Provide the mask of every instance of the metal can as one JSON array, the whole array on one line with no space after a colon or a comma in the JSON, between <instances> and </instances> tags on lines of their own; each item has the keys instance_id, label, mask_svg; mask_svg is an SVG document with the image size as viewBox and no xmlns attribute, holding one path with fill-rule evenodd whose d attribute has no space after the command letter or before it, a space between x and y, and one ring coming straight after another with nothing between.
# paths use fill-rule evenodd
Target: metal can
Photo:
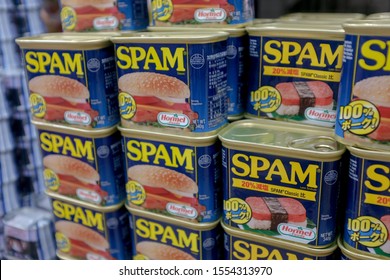
<instances>
[{"instance_id":1,"label":"metal can","mask_svg":"<svg viewBox=\"0 0 390 280\"><path fill-rule=\"evenodd\" d=\"M22 37L15 40L21 48L29 91L29 98L33 120L45 123L57 123L70 127L80 127L84 129L99 129L106 128L116 125L119 121L117 82L113 46L108 37L91 35L79 36L72 36L71 34L51 33L28 37Z\"/></svg>"},{"instance_id":2,"label":"metal can","mask_svg":"<svg viewBox=\"0 0 390 280\"><path fill-rule=\"evenodd\" d=\"M123 166L123 156L121 142L121 137L119 131L114 127L107 129L89 131L73 128L64 128L60 126L34 123L38 130L38 138L43 159L45 187L48 193L53 194L58 194L70 198L76 202L81 201L96 205L105 206L109 206L116 205L122 202L125 198Z\"/></svg>"},{"instance_id":3,"label":"metal can","mask_svg":"<svg viewBox=\"0 0 390 280\"><path fill-rule=\"evenodd\" d=\"M308 124L313 126L334 127L336 119L336 112L342 60L344 31L340 25L320 25L276 22L268 24L254 26L245 28L249 35L249 65L251 70L248 74L248 87L246 112L247 116L261 118L269 118L286 121Z\"/></svg>"},{"instance_id":4,"label":"metal can","mask_svg":"<svg viewBox=\"0 0 390 280\"><path fill-rule=\"evenodd\" d=\"M129 216L131 233L133 260L217 260L221 259L221 255L222 235L219 220L212 223L206 223L200 224L177 220L177 219L135 209L128 209L130 214Z\"/></svg>"},{"instance_id":5,"label":"metal can","mask_svg":"<svg viewBox=\"0 0 390 280\"><path fill-rule=\"evenodd\" d=\"M319 249L307 247L301 244L292 243L288 241L275 239L268 236L261 236L254 234L249 231L243 231L228 226L222 223L222 227L224 232L224 243L225 259L228 260L328 260L335 259L335 253L337 249L337 245L335 242L328 247Z\"/></svg>"},{"instance_id":6,"label":"metal can","mask_svg":"<svg viewBox=\"0 0 390 280\"><path fill-rule=\"evenodd\" d=\"M196 0L194 1L170 0L159 1L155 0L148 0L149 17L150 21L149 26L156 26L195 25L202 25L217 26L230 25L243 26L249 23L253 20L255 12L253 0L246 0L242 1L234 0L217 1L219 0L203 1Z\"/></svg>"},{"instance_id":7,"label":"metal can","mask_svg":"<svg viewBox=\"0 0 390 280\"><path fill-rule=\"evenodd\" d=\"M127 260L131 258L130 251L131 245L130 241L129 214L123 203L106 207L100 207L81 202L73 203L75 202L56 194L48 193L52 200L51 204L52 206L55 223L55 236L57 247L57 255L61 258L92 260Z\"/></svg>"},{"instance_id":8,"label":"metal can","mask_svg":"<svg viewBox=\"0 0 390 280\"><path fill-rule=\"evenodd\" d=\"M375 258L390 259L390 196L388 195L390 188L390 152L367 150L355 147L347 146L350 152L349 169L349 175L344 225L343 228L343 242L346 247L365 256L372 256Z\"/></svg>"},{"instance_id":9,"label":"metal can","mask_svg":"<svg viewBox=\"0 0 390 280\"><path fill-rule=\"evenodd\" d=\"M209 27L211 28L203 28L202 31L207 31L211 33L226 32L230 35L227 40L227 53L226 57L227 61L227 79L228 113L228 121L233 121L243 118L247 88L246 72L247 60L247 53L248 49L247 47L248 37L245 28L223 27L215 28ZM148 30L154 32L181 32L185 31L190 32L199 31L199 27L190 26L181 27L177 26L171 27L148 27Z\"/></svg>"},{"instance_id":10,"label":"metal can","mask_svg":"<svg viewBox=\"0 0 390 280\"><path fill-rule=\"evenodd\" d=\"M126 36L111 37L115 47L119 94L119 104L122 127L130 127L137 125L155 126L195 133L215 131L227 123L227 70L226 47L228 35L225 31L215 34L208 32L195 32L191 33L173 32L143 32Z\"/></svg>"},{"instance_id":11,"label":"metal can","mask_svg":"<svg viewBox=\"0 0 390 280\"><path fill-rule=\"evenodd\" d=\"M386 89L390 82L390 68L387 62L390 58L386 45L390 39L390 21L366 20L354 21L343 24L346 33L344 47L343 69L340 84L335 131L338 141L350 146L359 146L363 148L390 151L390 91Z\"/></svg>"},{"instance_id":12,"label":"metal can","mask_svg":"<svg viewBox=\"0 0 390 280\"><path fill-rule=\"evenodd\" d=\"M63 32L70 32L74 31L79 32L104 31L117 30L145 30L149 22L148 15L147 4L145 0L118 0L102 2L98 3L99 2L83 2L77 3L73 1L65 0L60 0L61 10L60 14Z\"/></svg>"},{"instance_id":13,"label":"metal can","mask_svg":"<svg viewBox=\"0 0 390 280\"><path fill-rule=\"evenodd\" d=\"M302 20L309 20L316 21L320 20L321 21L326 20L339 23L348 21L353 20L360 20L366 17L366 15L361 13L336 13L316 12L296 12L292 13L284 14L277 19L277 21L294 21L299 22Z\"/></svg>"},{"instance_id":14,"label":"metal can","mask_svg":"<svg viewBox=\"0 0 390 280\"><path fill-rule=\"evenodd\" d=\"M377 13L370 14L364 19L369 20L389 20L390 18L390 12L381 12Z\"/></svg>"},{"instance_id":15,"label":"metal can","mask_svg":"<svg viewBox=\"0 0 390 280\"><path fill-rule=\"evenodd\" d=\"M340 260L380 260L379 258L375 258L375 256L374 255L368 256L370 255L365 255L361 254L358 252L353 250L349 250L345 245L343 241L341 236L339 236L339 238L337 240L337 244L341 252Z\"/></svg>"},{"instance_id":16,"label":"metal can","mask_svg":"<svg viewBox=\"0 0 390 280\"><path fill-rule=\"evenodd\" d=\"M130 209L137 208L193 222L210 223L220 219L222 206L221 201L222 192L221 183L221 161L220 142L216 133L193 137L170 133L163 130L159 132L143 129L127 129L119 127L122 134L125 158L127 204Z\"/></svg>"},{"instance_id":17,"label":"metal can","mask_svg":"<svg viewBox=\"0 0 390 280\"><path fill-rule=\"evenodd\" d=\"M268 235L278 239L282 239L304 244L309 247L322 248L329 246L335 241L337 226L337 212L340 187L339 185L341 158L345 150L344 146L335 140L331 129L327 130L323 128L297 124L285 126L283 122L263 119L265 120L242 120L231 123L218 134L222 144L223 196L223 221L227 225L260 235Z\"/></svg>"},{"instance_id":18,"label":"metal can","mask_svg":"<svg viewBox=\"0 0 390 280\"><path fill-rule=\"evenodd\" d=\"M5 254L6 259L41 260L50 260L55 259L55 248L53 224L53 217L50 212L40 209L32 207L24 207L9 213L3 217L4 226Z\"/></svg>"}]
</instances>

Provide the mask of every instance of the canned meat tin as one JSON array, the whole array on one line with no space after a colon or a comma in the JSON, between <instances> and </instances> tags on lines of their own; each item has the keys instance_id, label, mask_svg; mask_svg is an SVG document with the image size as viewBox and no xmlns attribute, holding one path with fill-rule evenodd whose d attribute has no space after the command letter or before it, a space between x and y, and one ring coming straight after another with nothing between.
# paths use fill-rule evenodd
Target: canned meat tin
<instances>
[{"instance_id":1,"label":"canned meat tin","mask_svg":"<svg viewBox=\"0 0 390 280\"><path fill-rule=\"evenodd\" d=\"M212 223L199 224L183 221L179 221L174 218L165 217L158 214L128 208L130 215L130 222L133 258L135 260L220 260L222 253L222 234L219 220Z\"/></svg>"},{"instance_id":2,"label":"canned meat tin","mask_svg":"<svg viewBox=\"0 0 390 280\"><path fill-rule=\"evenodd\" d=\"M249 65L251 70L248 74L248 87L246 113L252 117L262 117L307 124L315 126L334 127L336 119L337 100L342 62L344 31L340 24L336 25L302 24L277 22L245 28L249 35Z\"/></svg>"},{"instance_id":3,"label":"canned meat tin","mask_svg":"<svg viewBox=\"0 0 390 280\"><path fill-rule=\"evenodd\" d=\"M15 40L21 48L29 91L29 98L33 120L46 123L57 123L71 127L79 127L85 129L98 129L107 128L117 124L119 120L117 81L113 46L108 37L91 35L79 36L72 36L71 34L53 33L27 37L22 37Z\"/></svg>"},{"instance_id":4,"label":"canned meat tin","mask_svg":"<svg viewBox=\"0 0 390 280\"><path fill-rule=\"evenodd\" d=\"M129 221L129 215L127 210L122 203L108 207L100 207L81 202L75 203L56 194L48 193L51 198L51 202L55 221L55 237L57 245L57 255L62 258L73 259L96 260L126 260L131 259L130 253L131 249Z\"/></svg>"},{"instance_id":5,"label":"canned meat tin","mask_svg":"<svg viewBox=\"0 0 390 280\"><path fill-rule=\"evenodd\" d=\"M255 11L254 6L254 0L245 0L241 1L235 0L215 0L207 1L197 0L193 1L173 0L166 0L162 1L154 0L148 0L149 18L149 26L161 26L184 25L197 25L222 26L230 25L243 26L251 22L254 18Z\"/></svg>"},{"instance_id":6,"label":"canned meat tin","mask_svg":"<svg viewBox=\"0 0 390 280\"><path fill-rule=\"evenodd\" d=\"M226 51L228 34L224 32L213 34L209 32L144 32L125 36L112 37L115 46L119 93L119 102L121 121L123 127L146 125L182 130L186 132L207 132L214 131L227 123L227 66Z\"/></svg>"},{"instance_id":7,"label":"canned meat tin","mask_svg":"<svg viewBox=\"0 0 390 280\"><path fill-rule=\"evenodd\" d=\"M332 130L295 124L286 127L281 121L265 120L243 120L234 122L220 132L219 136L222 143L223 196L223 220L226 225L261 235L266 235L305 244L309 247L322 248L330 245L336 238L337 221L336 217L339 193L340 164L345 148L334 139Z\"/></svg>"},{"instance_id":8,"label":"canned meat tin","mask_svg":"<svg viewBox=\"0 0 390 280\"><path fill-rule=\"evenodd\" d=\"M272 237L256 235L248 231L239 230L228 226L222 223L222 227L224 232L224 245L225 259L228 260L323 260L336 259L334 257L337 247L336 243L334 243L328 247L323 249L319 249L307 247L301 244L293 243L283 240L273 239Z\"/></svg>"},{"instance_id":9,"label":"canned meat tin","mask_svg":"<svg viewBox=\"0 0 390 280\"><path fill-rule=\"evenodd\" d=\"M193 222L208 223L220 219L222 206L221 201L222 196L221 177L221 147L217 133L195 137L190 137L172 133L166 133L163 129L159 133L145 129L129 129L119 128L122 134L125 158L127 204L130 209L137 208Z\"/></svg>"},{"instance_id":10,"label":"canned meat tin","mask_svg":"<svg viewBox=\"0 0 390 280\"><path fill-rule=\"evenodd\" d=\"M4 222L4 232L5 252L4 252L6 259L27 260L48 260L55 259L56 255L56 252L54 236L53 217L50 212L40 209L32 207L23 207L10 212L2 218L2 222Z\"/></svg>"},{"instance_id":11,"label":"canned meat tin","mask_svg":"<svg viewBox=\"0 0 390 280\"><path fill-rule=\"evenodd\" d=\"M341 142L347 145L356 146L369 149L374 149L390 151L390 92L388 88L390 84L390 68L388 63L390 56L386 46L390 40L390 21L366 20L354 21L343 24L346 33L345 42L343 64L343 68L340 85L337 115L337 120L335 128L336 137Z\"/></svg>"},{"instance_id":12,"label":"canned meat tin","mask_svg":"<svg viewBox=\"0 0 390 280\"><path fill-rule=\"evenodd\" d=\"M373 255L370 255L372 256L362 254L357 251L353 249L352 250L347 248L343 241L341 236L340 235L338 239L337 237L337 244L341 252L340 260L381 260Z\"/></svg>"},{"instance_id":13,"label":"canned meat tin","mask_svg":"<svg viewBox=\"0 0 390 280\"><path fill-rule=\"evenodd\" d=\"M390 198L389 194L390 188L390 152L368 150L347 146L350 152L349 171L349 176L347 194L346 209L343 238L344 244L364 255L371 255L378 258L390 259Z\"/></svg>"},{"instance_id":14,"label":"canned meat tin","mask_svg":"<svg viewBox=\"0 0 390 280\"><path fill-rule=\"evenodd\" d=\"M295 13L289 13L281 16L276 20L279 21L296 21L298 22L302 20L310 20L314 21L321 20L319 21L326 20L334 22L344 22L352 20L358 20L362 19L366 17L366 15L361 13L337 13L307 12L299 12Z\"/></svg>"},{"instance_id":15,"label":"canned meat tin","mask_svg":"<svg viewBox=\"0 0 390 280\"><path fill-rule=\"evenodd\" d=\"M207 31L211 33L216 33L221 31L226 32L230 35L227 40L227 86L228 108L228 120L231 121L237 120L242 118L244 113L244 107L247 88L246 89L247 83L246 76L247 52L248 50L247 45L248 37L245 28L220 27L218 28L205 28L201 31ZM199 31L199 27L193 26L187 27L189 26L181 27L175 26L173 27L148 27L148 30L154 32L165 32L169 31L176 32L185 31L190 32Z\"/></svg>"},{"instance_id":16,"label":"canned meat tin","mask_svg":"<svg viewBox=\"0 0 390 280\"><path fill-rule=\"evenodd\" d=\"M124 0L102 1L96 1L86 0L82 1L68 0L61 0L61 10L60 14L63 32L83 32L100 31L123 30L145 30L149 22L147 4L145 0Z\"/></svg>"},{"instance_id":17,"label":"canned meat tin","mask_svg":"<svg viewBox=\"0 0 390 280\"><path fill-rule=\"evenodd\" d=\"M95 205L106 206L116 205L125 199L123 164L123 156L120 132L114 127L107 129L89 131L73 128L64 128L57 125L46 125L34 123L38 130L39 143L42 155L42 160L44 168L44 179L47 192L64 196L71 198L76 201L84 201Z\"/></svg>"}]
</instances>

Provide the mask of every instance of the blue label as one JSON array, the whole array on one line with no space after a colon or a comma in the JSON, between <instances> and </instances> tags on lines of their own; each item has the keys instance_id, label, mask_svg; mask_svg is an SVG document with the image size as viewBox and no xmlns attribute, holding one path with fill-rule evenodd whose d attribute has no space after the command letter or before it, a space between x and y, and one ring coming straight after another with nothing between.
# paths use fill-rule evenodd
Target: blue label
<instances>
[{"instance_id":1,"label":"blue label","mask_svg":"<svg viewBox=\"0 0 390 280\"><path fill-rule=\"evenodd\" d=\"M223 147L222 152L223 180L223 197L224 201L223 210L223 221L228 225L252 232L289 240L296 242L318 246L330 245L336 239L336 209L339 193L339 175L340 161L324 162L263 154L232 150Z\"/></svg>"},{"instance_id":2,"label":"blue label","mask_svg":"<svg viewBox=\"0 0 390 280\"><path fill-rule=\"evenodd\" d=\"M44 176L46 188L51 191L76 199L102 206L106 206L115 205L122 202L125 198L123 166L123 156L119 131L105 137L99 138L82 137L39 129L39 138L44 167ZM94 179L84 178L82 172L74 173L61 169L67 166L66 162L58 167L52 167L53 159L60 162L71 160L69 165L76 164L86 172L92 170L95 175Z\"/></svg>"},{"instance_id":3,"label":"blue label","mask_svg":"<svg viewBox=\"0 0 390 280\"><path fill-rule=\"evenodd\" d=\"M125 153L127 203L131 207L141 207L145 210L179 218L201 222L212 222L218 220L221 214L221 201L220 154L220 142L216 141L207 146L200 146L182 145L159 141L153 141L131 137L123 137ZM159 177L161 181L151 181L153 176L149 178L146 174L151 174ZM185 190L183 184L192 188ZM172 186L176 183L178 187ZM170 177L177 178L171 180Z\"/></svg>"},{"instance_id":4,"label":"blue label","mask_svg":"<svg viewBox=\"0 0 390 280\"><path fill-rule=\"evenodd\" d=\"M389 109L388 104L384 103L381 99L377 99L377 95L390 95L382 89L387 86L387 81L390 77L389 58L387 48L389 42L388 37L368 36L359 36L346 34L344 46L343 69L341 77L335 133L347 143L353 145L358 145L363 147L390 150L390 128L386 120L389 118Z\"/></svg>"},{"instance_id":5,"label":"blue label","mask_svg":"<svg viewBox=\"0 0 390 280\"><path fill-rule=\"evenodd\" d=\"M131 259L129 217L127 209L123 206L115 211L106 213L75 205L69 204L60 200L52 199L53 214L55 218L55 225L56 231L55 236L58 250L72 258L80 259L97 260L101 259L106 260L116 259L121 260ZM99 240L99 244L95 246L95 243L89 240L91 236L95 240Z\"/></svg>"},{"instance_id":6,"label":"blue label","mask_svg":"<svg viewBox=\"0 0 390 280\"><path fill-rule=\"evenodd\" d=\"M117 124L119 120L119 115L117 95L117 81L115 64L115 60L112 47L107 47L102 49L85 51L59 50L36 50L24 49L23 54L30 93L30 103L32 107L32 116L35 120L62 124L76 127L91 128L106 128ZM61 91L57 84L64 84L64 91L69 86L73 90L80 90L79 95L73 95L67 98ZM57 95L52 91L58 91Z\"/></svg>"},{"instance_id":7,"label":"blue label","mask_svg":"<svg viewBox=\"0 0 390 280\"><path fill-rule=\"evenodd\" d=\"M390 166L389 162L365 159L351 154L349 165L349 176L347 194L347 199L343 238L345 243L356 249L382 256L390 258L390 252L388 249L390 234L390 198L389 194L390 186Z\"/></svg>"},{"instance_id":8,"label":"blue label","mask_svg":"<svg viewBox=\"0 0 390 280\"><path fill-rule=\"evenodd\" d=\"M147 1L143 0L118 0L118 9L125 17L120 19L120 25L118 29L128 31L137 31L146 29L148 25L149 21L147 5Z\"/></svg>"},{"instance_id":9,"label":"blue label","mask_svg":"<svg viewBox=\"0 0 390 280\"><path fill-rule=\"evenodd\" d=\"M191 260L217 260L221 259L222 250L221 246L222 242L221 228L219 223L214 227L208 230L201 230L193 229L177 224L163 222L159 220L147 218L130 213L130 226L131 238L133 246L133 260L159 260L157 254L160 255L161 260L171 259L173 255L180 259ZM146 246L150 250L144 250ZM171 253L171 250L176 251Z\"/></svg>"},{"instance_id":10,"label":"blue label","mask_svg":"<svg viewBox=\"0 0 390 280\"><path fill-rule=\"evenodd\" d=\"M139 43L125 44L115 44L119 89L119 102L121 119L123 127L129 122L133 124L179 129L194 132L207 132L216 130L227 123L227 75L226 40L205 44L143 44ZM135 82L141 79L145 81L141 86L133 86ZM176 88L160 87L159 81ZM172 91L180 91L179 93L172 95ZM129 82L132 86L128 87Z\"/></svg>"},{"instance_id":11,"label":"blue label","mask_svg":"<svg viewBox=\"0 0 390 280\"><path fill-rule=\"evenodd\" d=\"M333 127L336 119L336 107L342 62L343 41L338 41L273 37L249 36L249 62L250 66L249 77L249 85L246 112L252 116L265 117L324 126Z\"/></svg>"}]
</instances>

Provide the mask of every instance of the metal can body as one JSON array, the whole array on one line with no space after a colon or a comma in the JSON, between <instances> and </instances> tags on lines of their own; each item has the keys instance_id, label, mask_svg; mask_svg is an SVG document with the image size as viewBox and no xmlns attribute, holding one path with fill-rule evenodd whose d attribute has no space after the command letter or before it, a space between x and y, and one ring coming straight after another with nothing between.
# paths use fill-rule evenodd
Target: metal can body
<instances>
[{"instance_id":1,"label":"metal can body","mask_svg":"<svg viewBox=\"0 0 390 280\"><path fill-rule=\"evenodd\" d=\"M341 70L344 32L340 25L308 25L278 22L246 28L249 35L249 65L251 70L249 74L246 112L249 117L269 118L318 126L334 127L336 119L336 102L338 98L338 91Z\"/></svg>"},{"instance_id":2,"label":"metal can body","mask_svg":"<svg viewBox=\"0 0 390 280\"><path fill-rule=\"evenodd\" d=\"M218 222L199 224L181 221L144 211L133 209L129 209L130 215L130 222L133 258L135 260L217 260L221 259L221 250L222 240L221 229Z\"/></svg>"},{"instance_id":3,"label":"metal can body","mask_svg":"<svg viewBox=\"0 0 390 280\"><path fill-rule=\"evenodd\" d=\"M198 133L215 131L227 123L227 95L226 91L227 79L226 45L228 34L221 32L217 34L212 34L208 32L181 33L177 32L147 32L124 36L112 37L115 47L119 94L119 105L122 127L129 127L143 125Z\"/></svg>"},{"instance_id":4,"label":"metal can body","mask_svg":"<svg viewBox=\"0 0 390 280\"><path fill-rule=\"evenodd\" d=\"M75 36L68 34L54 34L44 34L31 37L23 37L16 40L22 50L29 92L29 99L31 106L32 119L40 122L61 124L65 126L87 129L99 129L111 127L119 122L119 115L117 97L117 81L113 48L112 44L108 37L95 35Z\"/></svg>"},{"instance_id":5,"label":"metal can body","mask_svg":"<svg viewBox=\"0 0 390 280\"><path fill-rule=\"evenodd\" d=\"M221 201L222 192L221 183L221 167L220 144L217 133L201 137L187 137L175 134L170 134L164 131L159 133L145 129L128 129L120 128L123 140L125 159L127 204L130 209L137 208L193 222L210 223L220 219L222 206Z\"/></svg>"},{"instance_id":6,"label":"metal can body","mask_svg":"<svg viewBox=\"0 0 390 280\"><path fill-rule=\"evenodd\" d=\"M115 127L103 130L85 131L78 129L63 128L55 125L42 125L35 123L38 129L38 135L44 169L43 171L46 189L49 193L58 194L79 201L87 202L94 205L107 206L116 205L125 199L123 165L123 158L120 133Z\"/></svg>"},{"instance_id":7,"label":"metal can body","mask_svg":"<svg viewBox=\"0 0 390 280\"><path fill-rule=\"evenodd\" d=\"M390 199L388 195L389 185L390 153L362 149L354 147L348 147L351 154L349 164L349 176L347 194L346 211L343 229L343 239L344 245L356 252L360 252L363 255L370 255L376 258L390 259Z\"/></svg>"},{"instance_id":8,"label":"metal can body","mask_svg":"<svg viewBox=\"0 0 390 280\"><path fill-rule=\"evenodd\" d=\"M336 126L335 131L339 141L347 145L358 146L363 148L390 151L390 117L389 113L390 103L390 92L386 89L390 79L390 70L388 66L389 55L386 47L379 47L386 44L390 38L389 23L376 20L364 20L360 21L348 22L343 25L346 33L344 47L343 70L340 84Z\"/></svg>"},{"instance_id":9,"label":"metal can body","mask_svg":"<svg viewBox=\"0 0 390 280\"><path fill-rule=\"evenodd\" d=\"M223 220L225 224L261 235L269 235L275 238L284 239L318 248L329 246L336 239L336 217L339 193L340 160L345 148L334 140L332 130L314 129L304 125L298 125L280 128L283 122L268 120L257 121L251 120L233 122L219 133L222 143L223 189L224 204L223 209Z\"/></svg>"},{"instance_id":10,"label":"metal can body","mask_svg":"<svg viewBox=\"0 0 390 280\"><path fill-rule=\"evenodd\" d=\"M306 247L302 245L292 243L281 240L277 240L266 236L260 236L249 232L243 231L227 226L222 223L222 225L224 232L224 243L225 259L228 260L325 260L334 259L335 252L338 246L334 243L330 246L324 249L317 249Z\"/></svg>"},{"instance_id":11,"label":"metal can body","mask_svg":"<svg viewBox=\"0 0 390 280\"><path fill-rule=\"evenodd\" d=\"M60 257L73 259L96 260L126 260L131 259L130 254L131 247L130 238L128 212L123 203L107 207L98 207L84 203L74 203L68 199L59 196L54 194L48 194L51 198L52 209L55 221L55 237L57 245L57 253Z\"/></svg>"}]
</instances>

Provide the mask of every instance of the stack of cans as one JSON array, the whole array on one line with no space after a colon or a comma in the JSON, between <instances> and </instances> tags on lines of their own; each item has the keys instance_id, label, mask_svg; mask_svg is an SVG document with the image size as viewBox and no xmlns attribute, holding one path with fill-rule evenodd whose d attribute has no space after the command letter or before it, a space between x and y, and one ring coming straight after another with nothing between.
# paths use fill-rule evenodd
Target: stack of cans
<instances>
[{"instance_id":1,"label":"stack of cans","mask_svg":"<svg viewBox=\"0 0 390 280\"><path fill-rule=\"evenodd\" d=\"M62 33L58 34L53 33L20 38L16 40L22 50L25 65L33 123L36 127L42 158L45 192L51 199L56 234L57 256L62 259L129 259L130 245L128 212L124 206L125 196L121 137L117 127L119 120L117 81L113 44L106 35L94 35L86 34L82 36Z\"/></svg>"},{"instance_id":2,"label":"stack of cans","mask_svg":"<svg viewBox=\"0 0 390 280\"><path fill-rule=\"evenodd\" d=\"M346 200L346 207L342 237L339 243L344 253L351 259L390 259L390 124L390 93L389 89L390 81L389 69L387 65L390 58L387 45L390 37L390 24L388 20L378 18L348 22L343 25L346 33L344 47L343 70L341 78L335 131L338 141L346 145L350 154Z\"/></svg>"}]
</instances>

